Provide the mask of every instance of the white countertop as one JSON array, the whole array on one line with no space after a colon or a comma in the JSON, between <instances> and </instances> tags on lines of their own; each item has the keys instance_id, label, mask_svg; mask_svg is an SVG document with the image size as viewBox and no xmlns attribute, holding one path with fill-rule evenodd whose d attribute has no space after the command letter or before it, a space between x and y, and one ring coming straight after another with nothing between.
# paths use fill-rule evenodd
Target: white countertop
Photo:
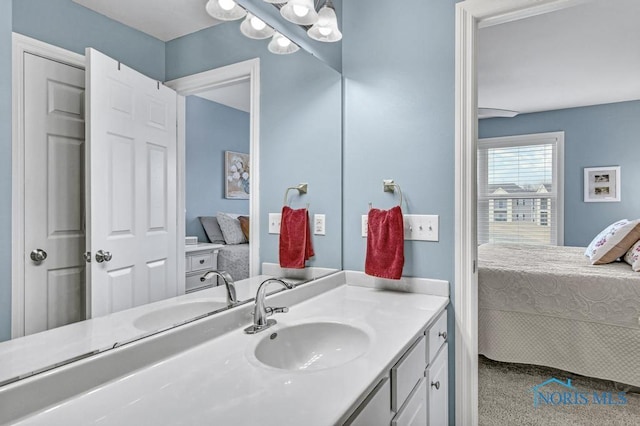
<instances>
[{"instance_id":1,"label":"white countertop","mask_svg":"<svg viewBox=\"0 0 640 426\"><path fill-rule=\"evenodd\" d=\"M67 325L46 331L0 343L0 384L17 377L24 377L36 372L48 369L49 367L83 355L112 348L117 342L126 342L151 333L137 328L133 325L134 320L144 314L166 307L195 300L205 300L226 302L226 291L223 285L140 306L108 315ZM242 301L254 298L259 284L272 276L261 275L236 282L237 299Z\"/></svg>"},{"instance_id":2,"label":"white countertop","mask_svg":"<svg viewBox=\"0 0 640 426\"><path fill-rule=\"evenodd\" d=\"M349 285L342 286L292 306L288 314L276 314L277 325L262 333L247 335L239 328L122 377L117 378L25 419L18 424L157 424L284 425L330 425L344 420L344 416L391 366L403 352L448 303L448 297L390 291ZM364 330L370 337L370 348L361 356L339 367L318 371L294 372L267 367L258 362L253 354L256 345L264 337L286 326L315 321L335 321L349 324ZM180 333L189 333L190 324L180 328ZM216 317L201 319L215 325ZM287 296L285 291L274 297ZM144 346L146 338L138 343Z\"/></svg>"}]
</instances>

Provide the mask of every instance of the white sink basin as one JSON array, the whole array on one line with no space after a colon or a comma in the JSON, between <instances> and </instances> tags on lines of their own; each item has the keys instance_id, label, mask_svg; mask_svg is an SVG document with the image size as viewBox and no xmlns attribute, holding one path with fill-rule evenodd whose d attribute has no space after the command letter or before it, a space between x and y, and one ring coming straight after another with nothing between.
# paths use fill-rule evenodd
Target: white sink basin
<instances>
[{"instance_id":1,"label":"white sink basin","mask_svg":"<svg viewBox=\"0 0 640 426\"><path fill-rule=\"evenodd\" d=\"M316 371L340 366L364 354L368 349L370 341L369 336L361 329L345 324L329 322L318 322L295 325L272 331L265 331L266 334L258 344L255 350L256 359L265 365L276 368L293 371Z\"/></svg>"},{"instance_id":2,"label":"white sink basin","mask_svg":"<svg viewBox=\"0 0 640 426\"><path fill-rule=\"evenodd\" d=\"M158 309L138 317L133 324L136 328L147 331L153 331L179 324L188 320L223 308L227 306L225 302L205 300L186 302Z\"/></svg>"}]
</instances>

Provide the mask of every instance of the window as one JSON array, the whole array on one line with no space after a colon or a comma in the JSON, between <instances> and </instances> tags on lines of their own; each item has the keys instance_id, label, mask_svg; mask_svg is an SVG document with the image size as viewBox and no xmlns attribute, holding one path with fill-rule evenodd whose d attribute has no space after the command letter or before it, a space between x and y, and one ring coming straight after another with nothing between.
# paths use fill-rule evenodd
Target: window
<instances>
[{"instance_id":1,"label":"window","mask_svg":"<svg viewBox=\"0 0 640 426\"><path fill-rule=\"evenodd\" d=\"M564 132L549 133L482 139L478 141L478 243L497 242L508 242L557 245L563 245L563 153Z\"/></svg>"}]
</instances>

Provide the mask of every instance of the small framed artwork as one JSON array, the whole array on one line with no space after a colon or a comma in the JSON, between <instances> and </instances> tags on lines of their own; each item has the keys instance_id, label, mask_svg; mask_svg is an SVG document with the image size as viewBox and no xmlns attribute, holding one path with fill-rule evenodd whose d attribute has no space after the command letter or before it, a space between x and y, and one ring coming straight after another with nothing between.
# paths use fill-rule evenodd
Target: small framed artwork
<instances>
[{"instance_id":1,"label":"small framed artwork","mask_svg":"<svg viewBox=\"0 0 640 426\"><path fill-rule=\"evenodd\" d=\"M621 201L621 184L620 175L621 171L619 166L614 166L610 167L593 167L584 169L584 202L617 202Z\"/></svg>"},{"instance_id":2,"label":"small framed artwork","mask_svg":"<svg viewBox=\"0 0 640 426\"><path fill-rule=\"evenodd\" d=\"M230 199L249 199L250 191L250 159L249 154L230 151L225 151L225 198Z\"/></svg>"}]
</instances>

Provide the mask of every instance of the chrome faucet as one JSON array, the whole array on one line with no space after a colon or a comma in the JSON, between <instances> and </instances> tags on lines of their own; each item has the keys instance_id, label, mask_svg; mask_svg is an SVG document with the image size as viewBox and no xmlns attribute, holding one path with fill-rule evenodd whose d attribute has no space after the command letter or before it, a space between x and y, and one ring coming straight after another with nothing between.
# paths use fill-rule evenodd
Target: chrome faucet
<instances>
[{"instance_id":1,"label":"chrome faucet","mask_svg":"<svg viewBox=\"0 0 640 426\"><path fill-rule=\"evenodd\" d=\"M232 278L228 272L215 270L210 270L200 277L200 281L204 282L213 276L217 276L222 278L226 288L227 304L229 306L235 306L238 302L236 294L235 284Z\"/></svg>"},{"instance_id":2,"label":"chrome faucet","mask_svg":"<svg viewBox=\"0 0 640 426\"><path fill-rule=\"evenodd\" d=\"M282 280L275 278L269 278L261 283L256 293L254 312L254 324L244 329L247 334L254 334L264 330L276 324L276 320L272 319L267 319L267 316L277 313L284 313L288 312L288 307L265 307L266 286L270 283L275 282L280 284L288 289L293 289L295 286Z\"/></svg>"}]
</instances>

